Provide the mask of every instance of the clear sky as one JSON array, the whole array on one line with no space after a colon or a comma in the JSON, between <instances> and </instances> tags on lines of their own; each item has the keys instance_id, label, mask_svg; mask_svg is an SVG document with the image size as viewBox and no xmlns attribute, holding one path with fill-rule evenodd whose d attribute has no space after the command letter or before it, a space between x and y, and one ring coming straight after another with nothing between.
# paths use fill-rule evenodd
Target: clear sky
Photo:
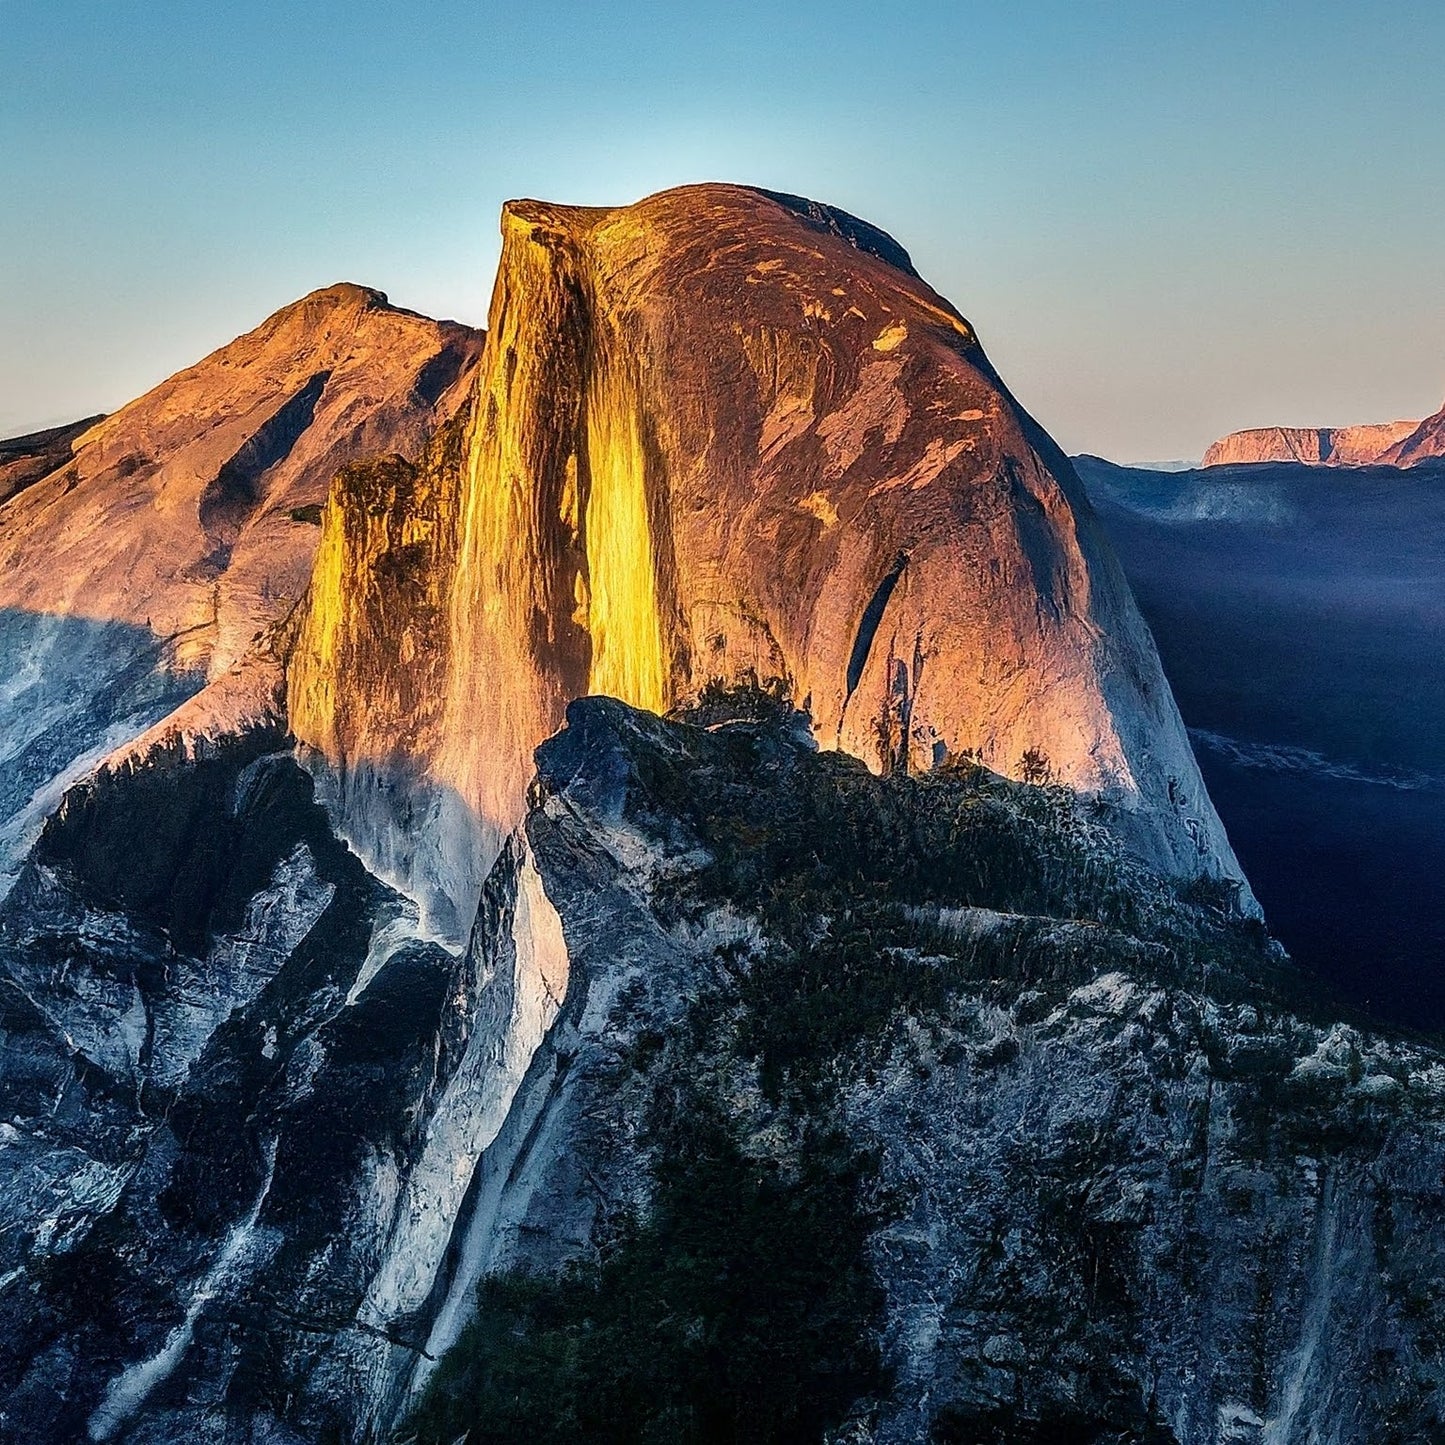
<instances>
[{"instance_id":1,"label":"clear sky","mask_svg":"<svg viewBox=\"0 0 1445 1445\"><path fill-rule=\"evenodd\" d=\"M495 264L497 208L511 195L614 204L687 180L731 180L811 194L880 223L909 248L921 272L968 316L1012 389L1065 446L1131 460L1195 457L1216 434L1247 425L1342 423L1428 414L1445 393L1445 3L1009 0L854 4L839 0L720 4L443 0L188 0L0 0L0 435L115 407L308 290L343 278L371 284L412 309L482 323Z\"/></svg>"}]
</instances>

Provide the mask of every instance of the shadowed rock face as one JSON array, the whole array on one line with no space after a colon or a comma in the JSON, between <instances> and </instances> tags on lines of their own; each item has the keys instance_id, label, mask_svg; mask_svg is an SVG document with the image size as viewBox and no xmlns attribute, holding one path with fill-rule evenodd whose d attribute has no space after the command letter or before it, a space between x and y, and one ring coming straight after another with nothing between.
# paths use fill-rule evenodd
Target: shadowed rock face
<instances>
[{"instance_id":1,"label":"shadowed rock face","mask_svg":"<svg viewBox=\"0 0 1445 1445\"><path fill-rule=\"evenodd\" d=\"M1206 467L1238 464L1291 462L1337 466L1356 466L1384 462L1402 465L1393 454L1424 424L1406 420L1337 428L1306 428L1272 427L1234 432L1210 445L1200 465Z\"/></svg>"},{"instance_id":2,"label":"shadowed rock face","mask_svg":"<svg viewBox=\"0 0 1445 1445\"><path fill-rule=\"evenodd\" d=\"M1424 420L1380 457L1380 461L1393 465L1408 466L1433 458L1445 456L1445 405L1441 410Z\"/></svg>"},{"instance_id":3,"label":"shadowed rock face","mask_svg":"<svg viewBox=\"0 0 1445 1445\"><path fill-rule=\"evenodd\" d=\"M107 418L7 443L0 450L0 772L0 891L44 813L71 778L166 715L207 683L206 698L177 723L203 733L206 712L258 720L271 711L280 664L241 663L257 634L287 615L307 584L321 530L315 525L332 477L342 464L372 452L416 453L465 393L467 373L480 347L479 333L394 309L378 291L341 284L314 293Z\"/></svg>"},{"instance_id":4,"label":"shadowed rock face","mask_svg":"<svg viewBox=\"0 0 1445 1445\"><path fill-rule=\"evenodd\" d=\"M331 832L306 775L284 751L282 728L211 737L205 758L172 747L102 771L66 796L0 910L0 1091L5 1113L0 1191L0 1440L174 1442L372 1440L369 1421L427 1329L426 1300L473 1163L522 1066L510 1057L546 1025L544 984L507 987L508 958L480 967L480 950L454 956L414 938L414 908L373 879Z\"/></svg>"},{"instance_id":5,"label":"shadowed rock face","mask_svg":"<svg viewBox=\"0 0 1445 1445\"><path fill-rule=\"evenodd\" d=\"M0 912L0 1438L35 1445L452 1441L700 1439L820 1440L845 1419L877 1445L995 1439L1195 1445L1311 1438L1409 1443L1438 1437L1443 1069L1439 1052L1323 1015L1254 922L1225 916L1218 889L1177 889L1141 869L1065 790L1009 783L973 765L881 779L844 754L816 751L787 714L691 727L594 697L569 706L566 729L539 749L527 816L491 869L466 947L453 952L418 936L416 911L339 843L276 724L114 764L67 793ZM672 1433L665 1409L696 1382L753 1431ZM522 1270L547 1315L518 1322L479 1281L515 1282ZM475 1384L496 1345L536 1362L483 1395ZM627 1328L590 1317L614 1296Z\"/></svg>"},{"instance_id":6,"label":"shadowed rock face","mask_svg":"<svg viewBox=\"0 0 1445 1445\"><path fill-rule=\"evenodd\" d=\"M290 713L295 731L330 761L350 837L375 858L398 817L424 812L457 828L448 856L471 856L463 877L398 880L465 919L485 865L519 815L533 747L559 725L566 700L591 691L662 711L715 681L775 684L811 713L819 740L886 768L926 769L968 750L1007 774L1041 769L1116 806L1122 825L1149 859L1177 874L1238 872L1203 788L1147 632L1068 463L1000 383L967 323L913 273L901 246L866 224L810 202L721 185L671 191L617 211L514 202L503 211L503 252L470 423L422 484L399 488L391 521L359 521L349 483L332 495L317 576L291 668ZM421 608L439 691L403 721L360 705L379 686L390 697ZM423 583L384 584L405 552L435 570Z\"/></svg>"},{"instance_id":7,"label":"shadowed rock face","mask_svg":"<svg viewBox=\"0 0 1445 1445\"><path fill-rule=\"evenodd\" d=\"M0 505L23 489L66 463L70 458L74 441L105 418L100 414L72 423L0 441Z\"/></svg>"}]
</instances>

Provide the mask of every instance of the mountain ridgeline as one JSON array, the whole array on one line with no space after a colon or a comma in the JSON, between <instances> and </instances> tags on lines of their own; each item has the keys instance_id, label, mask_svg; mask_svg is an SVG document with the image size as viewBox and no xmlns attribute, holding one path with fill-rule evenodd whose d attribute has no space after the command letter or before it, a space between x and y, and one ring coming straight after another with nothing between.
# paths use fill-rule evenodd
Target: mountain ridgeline
<instances>
[{"instance_id":1,"label":"mountain ridgeline","mask_svg":"<svg viewBox=\"0 0 1445 1445\"><path fill-rule=\"evenodd\" d=\"M0 525L7 742L0 968L0 1440L374 1445L381 1441L976 1442L1411 1442L1440 1433L1445 1062L1430 1045L1334 1016L1269 938L1202 781L1149 632L1071 465L1004 388L967 323L876 227L802 197L703 185L612 210L510 203L487 333L406 314L359 286L320 291L98 425L8 443Z\"/></svg>"},{"instance_id":2,"label":"mountain ridgeline","mask_svg":"<svg viewBox=\"0 0 1445 1445\"><path fill-rule=\"evenodd\" d=\"M1340 427L1266 427L1232 433L1212 443L1201 461L1202 467L1271 463L1297 463L1341 467L1378 465L1408 467L1445 456L1445 406L1422 421L1409 420Z\"/></svg>"}]
</instances>

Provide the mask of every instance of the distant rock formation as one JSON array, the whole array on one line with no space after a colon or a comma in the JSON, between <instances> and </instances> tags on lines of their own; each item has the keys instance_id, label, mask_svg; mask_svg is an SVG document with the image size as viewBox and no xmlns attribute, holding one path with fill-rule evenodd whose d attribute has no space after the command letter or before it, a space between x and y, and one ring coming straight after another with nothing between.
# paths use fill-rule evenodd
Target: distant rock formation
<instances>
[{"instance_id":1,"label":"distant rock formation","mask_svg":"<svg viewBox=\"0 0 1445 1445\"><path fill-rule=\"evenodd\" d=\"M1333 428L1268 427L1231 433L1210 445L1200 464L1205 467L1270 462L1296 462L1315 465L1356 466L1385 462L1402 465L1391 454L1423 424L1414 420Z\"/></svg>"},{"instance_id":2,"label":"distant rock formation","mask_svg":"<svg viewBox=\"0 0 1445 1445\"><path fill-rule=\"evenodd\" d=\"M105 418L102 413L75 422L0 441L0 505L34 482L39 480L69 460L76 440Z\"/></svg>"},{"instance_id":3,"label":"distant rock formation","mask_svg":"<svg viewBox=\"0 0 1445 1445\"><path fill-rule=\"evenodd\" d=\"M733 185L680 188L615 211L516 201L504 208L502 255L471 417L416 468L387 463L346 473L327 508L315 579L290 668L289 716L296 735L314 748L346 836L392 884L426 898L437 928L456 941L466 935L483 874L520 816L534 747L559 726L568 699L598 692L660 712L712 685L750 680L784 693L811 714L818 739L884 768L923 770L966 753L1011 776L1047 775L1108 802L1145 857L1172 874L1240 874L1201 781L1151 641L1067 459L1011 398L961 315L917 277L898 243L840 211Z\"/></svg>"},{"instance_id":4,"label":"distant rock formation","mask_svg":"<svg viewBox=\"0 0 1445 1445\"><path fill-rule=\"evenodd\" d=\"M1409 434L1398 441L1378 459L1383 463L1400 466L1407 466L1430 459L1445 456L1445 405L1440 410L1418 424Z\"/></svg>"}]
</instances>

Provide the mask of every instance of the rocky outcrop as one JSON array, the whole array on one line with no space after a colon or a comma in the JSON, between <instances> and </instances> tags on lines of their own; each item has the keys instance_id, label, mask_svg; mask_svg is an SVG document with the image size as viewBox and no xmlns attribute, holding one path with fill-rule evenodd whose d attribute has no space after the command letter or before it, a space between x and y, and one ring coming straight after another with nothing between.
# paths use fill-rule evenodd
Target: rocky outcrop
<instances>
[{"instance_id":1,"label":"rocky outcrop","mask_svg":"<svg viewBox=\"0 0 1445 1445\"><path fill-rule=\"evenodd\" d=\"M1383 463L1398 464L1392 455L1422 424L1413 420L1335 428L1305 428L1271 427L1235 432L1211 444L1200 463L1204 467L1275 462L1292 462L1336 466L1360 466Z\"/></svg>"},{"instance_id":2,"label":"rocky outcrop","mask_svg":"<svg viewBox=\"0 0 1445 1445\"><path fill-rule=\"evenodd\" d=\"M702 186L615 211L509 206L491 331L472 384L477 335L396 312L360 287L321 292L76 440L72 460L4 504L0 572L14 603L13 883L0 912L0 1440L363 1445L403 1431L434 1439L832 1439L1119 1438L1156 1442L1349 1437L1361 1418L1405 1440L1434 1430L1439 1264L1429 1238L1445 1071L1435 1053L1322 1015L1268 942L1201 784L1148 634L1068 463L1007 394L965 323L875 227L800 198Z\"/></svg>"},{"instance_id":3,"label":"rocky outcrop","mask_svg":"<svg viewBox=\"0 0 1445 1445\"><path fill-rule=\"evenodd\" d=\"M1445 457L1445 406L1440 411L1427 418L1399 440L1378 459L1383 463L1400 466L1409 466L1434 458Z\"/></svg>"},{"instance_id":4,"label":"rocky outcrop","mask_svg":"<svg viewBox=\"0 0 1445 1445\"><path fill-rule=\"evenodd\" d=\"M1203 456L1202 467L1258 463L1294 462L1336 466L1408 466L1445 455L1445 408L1422 421L1402 421L1337 428L1304 428L1272 427L1235 432L1213 443Z\"/></svg>"},{"instance_id":5,"label":"rocky outcrop","mask_svg":"<svg viewBox=\"0 0 1445 1445\"><path fill-rule=\"evenodd\" d=\"M40 822L68 783L205 685L226 680L261 632L286 615L307 585L320 530L316 525L332 476L343 463L376 451L416 454L465 393L480 335L392 308L379 292L344 284L314 293L109 417L85 429L23 439L26 455L5 468L51 463L41 477L30 476L0 509L0 822L0 888L6 885Z\"/></svg>"},{"instance_id":6,"label":"rocky outcrop","mask_svg":"<svg viewBox=\"0 0 1445 1445\"><path fill-rule=\"evenodd\" d=\"M569 708L567 729L542 748L525 835L571 956L567 999L517 1100L528 1145L485 1176L450 1290L466 1299L481 1279L481 1314L436 1371L422 1358L412 1427L423 1442L586 1439L1150 1442L1154 1445L1431 1439L1442 1431L1437 1178L1445 1161L1445 1060L1434 1050L1331 1018L1251 924L1227 921L1202 893L1185 903L1140 872L1056 789L1020 788L976 770L877 780L848 758L815 753L787 722L683 728L591 698Z\"/></svg>"},{"instance_id":7,"label":"rocky outcrop","mask_svg":"<svg viewBox=\"0 0 1445 1445\"><path fill-rule=\"evenodd\" d=\"M162 745L68 793L0 912L0 1438L20 1442L365 1441L717 1439L1014 1440L1193 1445L1326 1439L1406 1443L1439 1433L1441 1258L1433 1225L1445 1152L1445 1062L1433 1049L1332 1017L1216 885L1179 889L1143 869L1064 787L1012 784L973 764L880 779L843 753L817 751L804 720L757 693L713 696L696 723L668 722L600 697L572 704L565 730L541 749L527 815L492 867L467 945L452 951L426 939L415 909L343 848L276 730Z\"/></svg>"},{"instance_id":8,"label":"rocky outcrop","mask_svg":"<svg viewBox=\"0 0 1445 1445\"><path fill-rule=\"evenodd\" d=\"M959 313L918 279L896 241L830 208L724 185L676 190L616 211L516 202L504 210L502 257L470 422L421 472L344 479L327 509L321 558L290 668L291 725L315 752L345 835L392 881L423 898L439 932L462 938L484 869L518 819L534 746L558 726L568 698L600 692L661 712L711 686L751 679L807 707L819 739L884 769L925 770L967 754L1011 774L1050 775L1101 799L1144 855L1173 873L1240 875L1200 780L1147 632L1067 461L1009 395ZM397 819L424 818L447 856L387 857ZM407 704L405 678L422 645L427 695Z\"/></svg>"},{"instance_id":9,"label":"rocky outcrop","mask_svg":"<svg viewBox=\"0 0 1445 1445\"><path fill-rule=\"evenodd\" d=\"M68 792L0 909L0 1416L3 1441L211 1442L375 1439L424 1348L436 1309L432 1297L477 1160L502 1128L521 1078L567 987L565 948L523 846L499 860L472 946L452 954L421 937L414 906L370 875L334 836L305 773L284 748L284 727L253 725L238 733L171 733Z\"/></svg>"}]
</instances>

